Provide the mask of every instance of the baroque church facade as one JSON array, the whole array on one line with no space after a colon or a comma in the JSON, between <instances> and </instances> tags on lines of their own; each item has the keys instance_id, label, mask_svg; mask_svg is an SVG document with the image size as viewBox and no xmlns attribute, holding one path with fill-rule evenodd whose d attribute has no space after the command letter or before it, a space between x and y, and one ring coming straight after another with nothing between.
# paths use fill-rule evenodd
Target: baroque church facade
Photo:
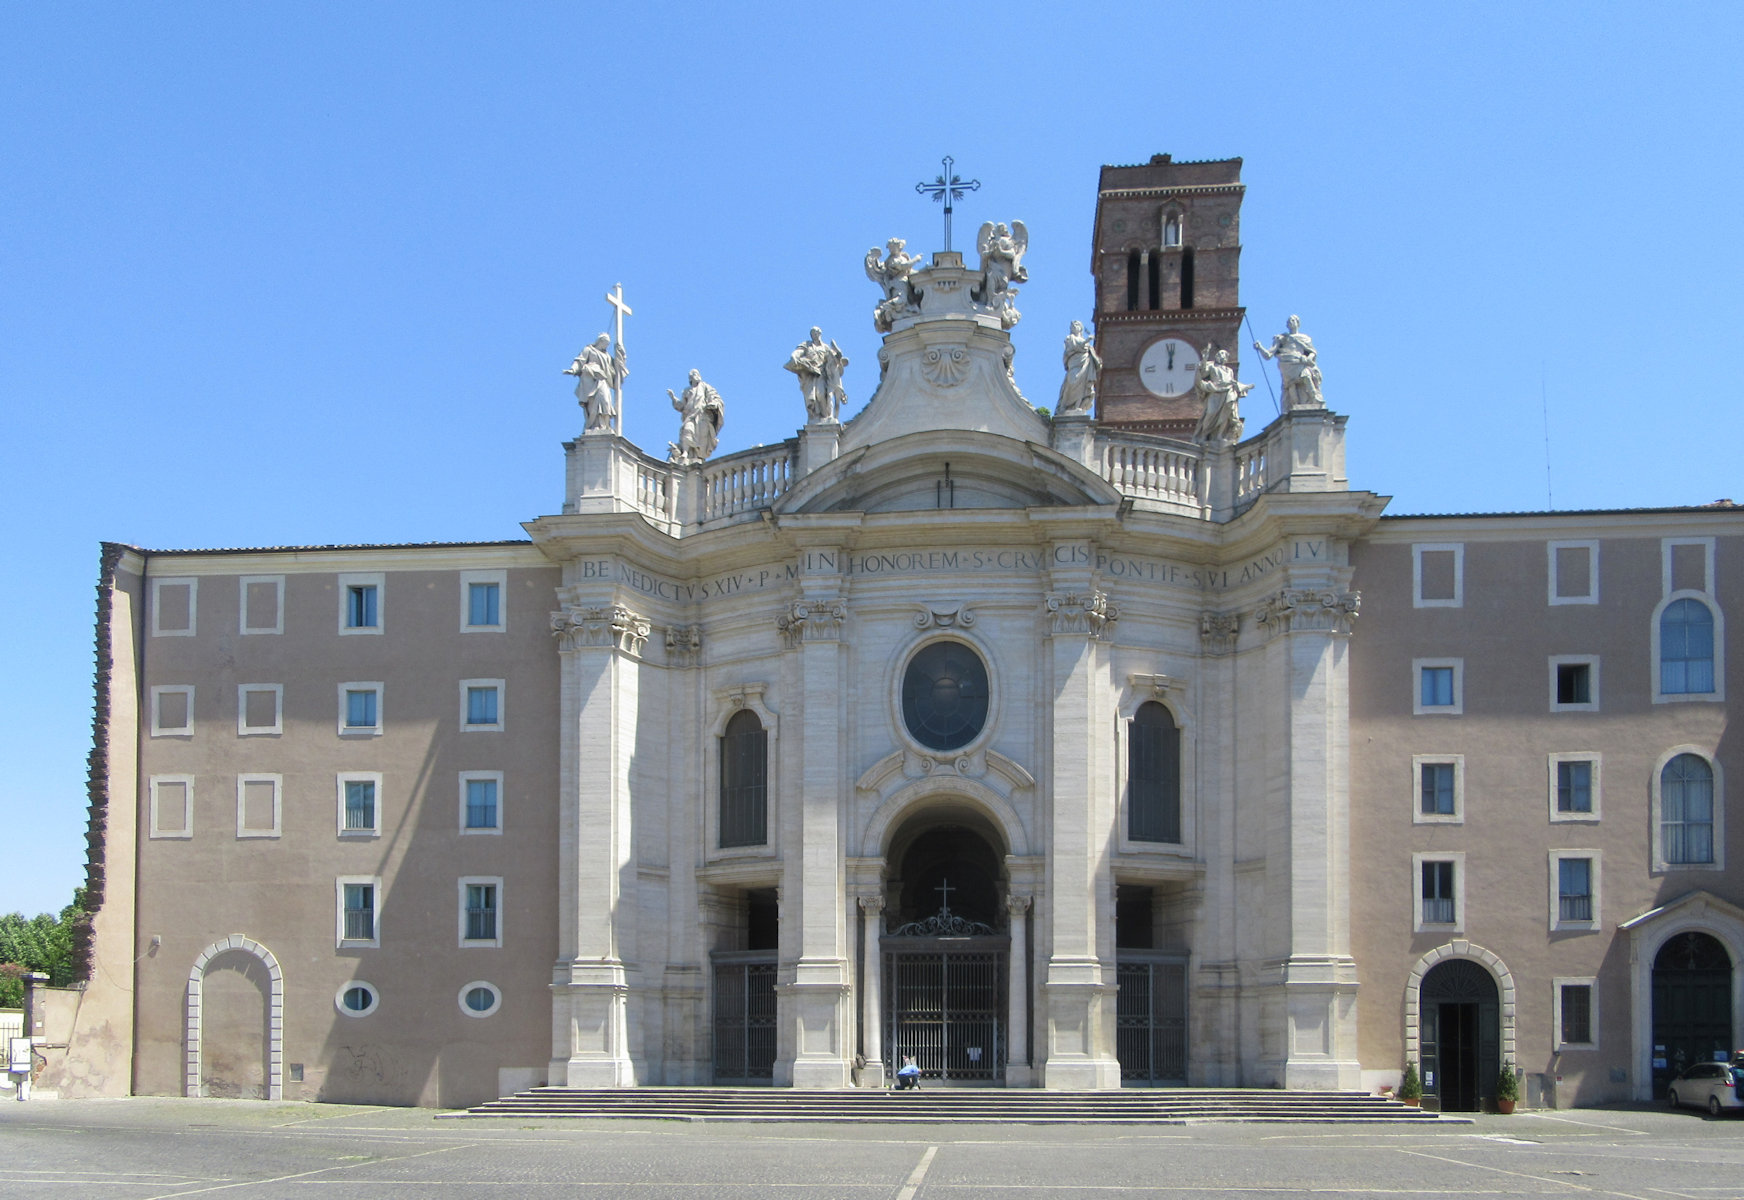
<instances>
[{"instance_id":1,"label":"baroque church facade","mask_svg":"<svg viewBox=\"0 0 1744 1200\"><path fill-rule=\"evenodd\" d=\"M1679 1064L1744 1044L1744 821L1727 824L1724 779L1744 767L1727 728L1726 604L1744 567L1744 517L1733 507L1399 518L1345 476L1344 418L1297 323L1257 352L1280 363L1284 411L1250 436L1240 417L1240 162L1157 159L1102 171L1093 233L1094 337L1074 328L1053 413L1020 391L1011 342L1027 234L1020 223L982 228L975 265L959 253L868 255L882 345L876 394L843 421L839 353L817 333L793 353L808 423L786 444L714 454L720 398L694 376L670 455L650 456L618 433L624 358L604 335L573 366L588 428L568 444L562 507L525 524L530 540L485 544L197 551L106 547L99 596L97 741L93 756L93 966L56 1067L63 1090L460 1105L534 1085L747 1084L824 1088L880 1084L907 1057L941 1082L1077 1090L1149 1085L1377 1089L1418 1063L1432 1104L1479 1107L1506 1066L1524 1074L1529 1102L1561 1105L1654 1095Z\"/></svg>"}]
</instances>

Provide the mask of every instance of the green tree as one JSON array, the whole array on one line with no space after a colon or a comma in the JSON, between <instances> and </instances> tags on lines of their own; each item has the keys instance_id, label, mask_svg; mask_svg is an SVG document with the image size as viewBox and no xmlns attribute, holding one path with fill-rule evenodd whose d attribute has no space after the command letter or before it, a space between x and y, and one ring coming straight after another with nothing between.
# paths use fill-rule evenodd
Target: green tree
<instances>
[{"instance_id":1,"label":"green tree","mask_svg":"<svg viewBox=\"0 0 1744 1200\"><path fill-rule=\"evenodd\" d=\"M58 916L44 913L27 919L22 913L0 915L0 1008L17 1008L23 1003L23 972L30 971L47 973L51 986L67 986L73 982L76 969L74 953L74 931L85 918L78 891L73 900Z\"/></svg>"}]
</instances>

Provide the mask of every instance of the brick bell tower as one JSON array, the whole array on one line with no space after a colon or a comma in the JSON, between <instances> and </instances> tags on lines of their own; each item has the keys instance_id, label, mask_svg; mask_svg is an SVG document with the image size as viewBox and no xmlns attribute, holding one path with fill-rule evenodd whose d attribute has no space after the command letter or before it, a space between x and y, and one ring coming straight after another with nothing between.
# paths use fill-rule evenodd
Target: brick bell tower
<instances>
[{"instance_id":1,"label":"brick bell tower","mask_svg":"<svg viewBox=\"0 0 1744 1200\"><path fill-rule=\"evenodd\" d=\"M1106 425L1183 438L1191 436L1201 413L1192 393L1195 368L1208 345L1229 351L1232 367L1238 362L1244 312L1238 294L1240 242L1241 158L1181 163L1162 153L1143 165L1102 167L1093 238L1092 270L1096 283L1095 342L1104 365L1099 383L1097 417Z\"/></svg>"}]
</instances>

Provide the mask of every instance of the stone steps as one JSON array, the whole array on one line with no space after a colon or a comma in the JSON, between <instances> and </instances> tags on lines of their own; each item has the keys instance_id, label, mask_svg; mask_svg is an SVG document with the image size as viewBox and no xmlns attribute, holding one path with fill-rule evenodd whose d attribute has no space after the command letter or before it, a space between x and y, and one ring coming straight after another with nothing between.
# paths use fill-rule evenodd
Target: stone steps
<instances>
[{"instance_id":1,"label":"stone steps","mask_svg":"<svg viewBox=\"0 0 1744 1200\"><path fill-rule=\"evenodd\" d=\"M1389 1098L1357 1092L1254 1089L1133 1089L1118 1091L1057 1092L1026 1089L932 1088L910 1093L876 1089L817 1091L765 1088L648 1088L588 1089L543 1086L448 1115L479 1118L593 1118L741 1122L994 1123L1045 1124L1176 1124L1197 1121L1348 1123L1385 1123L1463 1120L1430 1113Z\"/></svg>"}]
</instances>

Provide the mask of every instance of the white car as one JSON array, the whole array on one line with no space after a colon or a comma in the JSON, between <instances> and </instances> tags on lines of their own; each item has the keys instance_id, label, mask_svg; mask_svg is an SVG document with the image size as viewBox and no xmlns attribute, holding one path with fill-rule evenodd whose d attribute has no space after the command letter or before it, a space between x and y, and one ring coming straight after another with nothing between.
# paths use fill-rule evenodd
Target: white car
<instances>
[{"instance_id":1,"label":"white car","mask_svg":"<svg viewBox=\"0 0 1744 1200\"><path fill-rule=\"evenodd\" d=\"M1740 1098L1739 1091L1744 1085L1744 1068L1734 1068L1722 1062L1699 1062L1689 1067L1672 1081L1668 1089L1667 1098L1671 1107L1704 1107L1713 1115L1717 1116L1727 1109L1744 1108L1744 1099Z\"/></svg>"}]
</instances>

